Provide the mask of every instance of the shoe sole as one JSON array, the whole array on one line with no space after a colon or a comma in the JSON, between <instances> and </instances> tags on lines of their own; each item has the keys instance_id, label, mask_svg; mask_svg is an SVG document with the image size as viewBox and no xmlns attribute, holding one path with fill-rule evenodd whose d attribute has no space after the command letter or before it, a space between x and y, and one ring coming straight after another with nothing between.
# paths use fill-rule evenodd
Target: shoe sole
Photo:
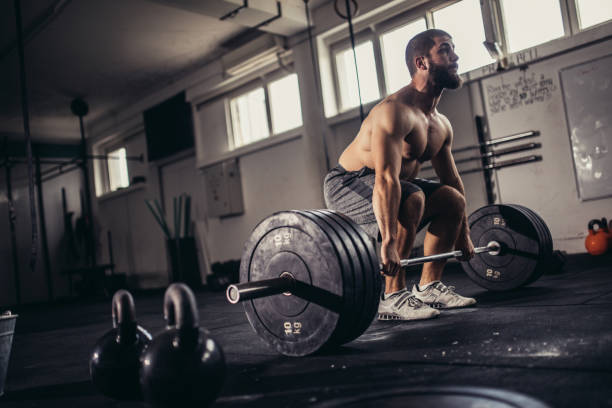
<instances>
[{"instance_id":1,"label":"shoe sole","mask_svg":"<svg viewBox=\"0 0 612 408\"><path fill-rule=\"evenodd\" d=\"M435 309L455 309L462 308L471 307L476 305L476 303L468 304L469 305L457 306L449 307L444 305L444 304L437 302L433 302L435 303L424 303L428 306Z\"/></svg>"},{"instance_id":2,"label":"shoe sole","mask_svg":"<svg viewBox=\"0 0 612 408\"><path fill-rule=\"evenodd\" d=\"M399 320L407 321L418 320L424 320L434 318L438 316L439 314L440 313L430 316L413 318L409 319L393 314L389 314L385 313L383 314L379 313L378 316L378 320L384 321Z\"/></svg>"}]
</instances>

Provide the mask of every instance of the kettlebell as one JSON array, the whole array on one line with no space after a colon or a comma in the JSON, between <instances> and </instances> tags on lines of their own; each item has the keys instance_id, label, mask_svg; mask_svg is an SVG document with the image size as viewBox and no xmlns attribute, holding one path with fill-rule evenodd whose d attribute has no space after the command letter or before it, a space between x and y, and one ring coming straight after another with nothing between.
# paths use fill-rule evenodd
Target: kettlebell
<instances>
[{"instance_id":1,"label":"kettlebell","mask_svg":"<svg viewBox=\"0 0 612 408\"><path fill-rule=\"evenodd\" d=\"M127 290L119 290L114 295L112 301L112 314L113 328L104 334L96 343L91 354L89 364L91 380L97 389L103 394L112 398L122 400L137 400L142 399L139 381L139 358L143 350L152 338L150 334L136 323L135 316L135 308L132 295Z\"/></svg>"},{"instance_id":2,"label":"kettlebell","mask_svg":"<svg viewBox=\"0 0 612 408\"><path fill-rule=\"evenodd\" d=\"M220 391L225 379L226 366L223 351L216 341L211 337L208 331L199 327L198 311L193 293L184 283L174 283L166 290L164 298L164 317L167 323L167 329L156 336L141 356L140 382L145 401L156 407L201 407L213 403Z\"/></svg>"},{"instance_id":3,"label":"kettlebell","mask_svg":"<svg viewBox=\"0 0 612 408\"><path fill-rule=\"evenodd\" d=\"M602 230L606 233L608 246L607 245L608 250L612 250L612 232L611 228L612 224L612 220L611 220L609 225L607 219L603 216L601 219L602 226Z\"/></svg>"},{"instance_id":4,"label":"kettlebell","mask_svg":"<svg viewBox=\"0 0 612 408\"><path fill-rule=\"evenodd\" d=\"M587 236L585 240L585 247L590 255L602 255L607 251L608 247L608 235L602 226L602 220L593 219L588 223L588 227L589 231Z\"/></svg>"},{"instance_id":5,"label":"kettlebell","mask_svg":"<svg viewBox=\"0 0 612 408\"><path fill-rule=\"evenodd\" d=\"M609 250L612 249L612 220L610 220L608 226L607 224L608 238L608 248ZM604 217L603 220L606 220Z\"/></svg>"}]
</instances>

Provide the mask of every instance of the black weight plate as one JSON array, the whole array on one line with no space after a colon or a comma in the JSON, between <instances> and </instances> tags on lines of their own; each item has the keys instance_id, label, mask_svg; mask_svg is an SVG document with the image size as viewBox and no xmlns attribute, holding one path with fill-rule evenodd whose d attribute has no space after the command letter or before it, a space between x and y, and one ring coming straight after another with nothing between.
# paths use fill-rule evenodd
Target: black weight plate
<instances>
[{"instance_id":1,"label":"black weight plate","mask_svg":"<svg viewBox=\"0 0 612 408\"><path fill-rule=\"evenodd\" d=\"M319 210L324 213L340 222L350 234L353 238L358 248L363 264L363 291L364 295L362 299L364 305L361 317L361 323L355 329L351 339L358 338L370 325L374 317L378 307L380 288L380 274L377 268L374 268L374 263L377 259L372 259L371 251L373 251L375 257L375 249L369 236L355 223L348 217L334 211L326 210Z\"/></svg>"},{"instance_id":2,"label":"black weight plate","mask_svg":"<svg viewBox=\"0 0 612 408\"><path fill-rule=\"evenodd\" d=\"M532 223L538 232L539 246L539 257L537 265L534 269L531 275L527 281L522 286L528 285L536 280L539 276L539 272L543 267L543 254L545 253L547 246L545 233L543 229L541 224L535 215L526 207L514 204L507 205L516 209L524 214Z\"/></svg>"},{"instance_id":3,"label":"black weight plate","mask_svg":"<svg viewBox=\"0 0 612 408\"><path fill-rule=\"evenodd\" d=\"M355 318L356 293L354 273L354 256L356 256L354 249L350 250L336 230L325 220L319 216L308 211L294 211L314 221L325 232L332 242L338 254L342 269L342 279L344 291L343 300L343 306L337 326L332 335L321 347L331 347L343 344L344 340L347 336L354 324Z\"/></svg>"},{"instance_id":4,"label":"black weight plate","mask_svg":"<svg viewBox=\"0 0 612 408\"><path fill-rule=\"evenodd\" d=\"M527 207L522 206L518 205L518 206L523 208L527 211L531 213L534 217L540 224L544 232L545 236L546 247L547 247L546 251L545 256L552 256L553 250L553 242L551 234L549 229L542 217L533 210Z\"/></svg>"},{"instance_id":5,"label":"black weight plate","mask_svg":"<svg viewBox=\"0 0 612 408\"><path fill-rule=\"evenodd\" d=\"M380 270L377 254L375 242L362 228L348 217L338 213L333 213L337 217L346 220L348 224L356 233L360 237L365 249L364 255L368 263L367 272L366 270L368 284L367 288L369 303L366 314L366 324L362 331L367 330L377 314L382 286L382 277Z\"/></svg>"},{"instance_id":6,"label":"black weight plate","mask_svg":"<svg viewBox=\"0 0 612 408\"><path fill-rule=\"evenodd\" d=\"M383 279L380 270L375 241L358 225L347 216L339 212L328 210L322 210L322 211L333 214L337 217L344 219L355 231L360 236L362 241L366 248L370 266L368 271L373 283L370 287L370 294L371 302L367 320L371 323L375 316L377 315L381 292L382 291Z\"/></svg>"},{"instance_id":7,"label":"black weight plate","mask_svg":"<svg viewBox=\"0 0 612 408\"><path fill-rule=\"evenodd\" d=\"M542 217L533 210L527 207L516 205L522 208L526 211L531 213L534 218L539 225L543 233L543 237L544 247L541 257L541 263L536 270L536 273L532 275L528 284L533 282L539 279L545 272L549 266L550 261L553 254L553 242L551 234L549 229Z\"/></svg>"},{"instance_id":8,"label":"black weight plate","mask_svg":"<svg viewBox=\"0 0 612 408\"><path fill-rule=\"evenodd\" d=\"M331 345L338 345L343 344L353 339L352 334L359 322L363 304L363 294L362 271L363 265L357 249L353 240L343 227L334 220L325 214L323 214L316 210L310 210L309 213L319 218L333 229L338 236L343 246L347 253L350 264L350 269L353 273L353 285L354 300L352 309L348 311L346 317L347 325L338 331L338 336L334 337L336 343Z\"/></svg>"},{"instance_id":9,"label":"black weight plate","mask_svg":"<svg viewBox=\"0 0 612 408\"><path fill-rule=\"evenodd\" d=\"M537 218L541 223L545 233L547 237L547 242L548 246L546 251L544 255L545 261L544 267L540 268L537 277L534 279L536 280L549 270L552 261L554 256L554 252L553 241L552 236L548 227L544 219L540 216L535 211L531 210Z\"/></svg>"},{"instance_id":10,"label":"black weight plate","mask_svg":"<svg viewBox=\"0 0 612 408\"><path fill-rule=\"evenodd\" d=\"M336 225L336 229L341 229L344 233L344 239L349 239L347 246L353 247L355 252L354 258L355 262L355 282L356 302L354 311L355 317L355 323L349 330L345 339L343 339L343 344L351 341L358 337L368 328L371 321L367 321L371 302L372 301L369 286L372 284L369 269L369 262L367 252L358 234L348 224L345 220L333 214L318 210L313 212L328 220Z\"/></svg>"},{"instance_id":11,"label":"black weight plate","mask_svg":"<svg viewBox=\"0 0 612 408\"><path fill-rule=\"evenodd\" d=\"M439 408L473 408L477 407L498 408L549 408L549 406L527 395L511 391L482 387L430 386L428 387L386 387L380 390L363 392L357 392L350 396L337 398L320 402L311 407L319 408L358 407L364 408L411 407L429 406Z\"/></svg>"},{"instance_id":12,"label":"black weight plate","mask_svg":"<svg viewBox=\"0 0 612 408\"><path fill-rule=\"evenodd\" d=\"M490 205L481 208L469 216L470 235L474 245L478 247L487 245L489 241L494 240L502 244L503 250L501 254L496 256L485 253L478 254L469 261L462 263L463 269L474 282L483 287L490 290L508 290L520 287L528 280L538 263L540 252L539 234L531 219L517 209L509 206L499 205Z\"/></svg>"},{"instance_id":13,"label":"black weight plate","mask_svg":"<svg viewBox=\"0 0 612 408\"><path fill-rule=\"evenodd\" d=\"M292 212L279 212L265 219L256 226L245 246L240 266L240 282L246 282L274 278L278 277L282 272L289 272L298 279L341 297L344 297L343 276L343 266L333 242L320 226L305 216ZM269 345L280 353L291 356L300 356L310 354L318 350L329 340L336 329L340 318L340 314L316 304L296 297L280 294L243 302L247 317L255 332Z\"/></svg>"}]
</instances>

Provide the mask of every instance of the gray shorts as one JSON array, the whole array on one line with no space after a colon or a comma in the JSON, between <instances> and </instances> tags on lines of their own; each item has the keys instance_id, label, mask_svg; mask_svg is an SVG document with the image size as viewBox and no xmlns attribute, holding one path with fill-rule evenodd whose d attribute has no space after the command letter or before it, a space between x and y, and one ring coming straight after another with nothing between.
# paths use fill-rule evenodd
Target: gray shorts
<instances>
[{"instance_id":1,"label":"gray shorts","mask_svg":"<svg viewBox=\"0 0 612 408\"><path fill-rule=\"evenodd\" d=\"M364 166L360 171L348 171L339 165L329 171L325 178L324 185L324 196L327 208L338 211L348 216L365 230L370 236L379 241L381 239L377 222L373 211L372 200L375 175L374 170ZM409 181L401 180L401 192L400 207L412 193L422 191L428 197L442 185L440 183L422 179L416 178ZM423 219L418 227L418 231L429 223L430 219Z\"/></svg>"}]
</instances>

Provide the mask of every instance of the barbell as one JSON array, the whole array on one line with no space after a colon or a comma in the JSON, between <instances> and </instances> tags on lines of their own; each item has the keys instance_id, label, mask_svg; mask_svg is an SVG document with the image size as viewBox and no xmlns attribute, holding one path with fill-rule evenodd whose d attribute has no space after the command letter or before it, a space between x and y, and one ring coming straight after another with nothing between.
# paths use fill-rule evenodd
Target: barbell
<instances>
[{"instance_id":1,"label":"barbell","mask_svg":"<svg viewBox=\"0 0 612 408\"><path fill-rule=\"evenodd\" d=\"M226 293L227 300L231 303L235 304L241 301L281 293L291 294L292 291L299 290L300 281L297 281L290 272L284 270L279 277L270 279L250 282L238 285L233 284L228 286ZM458 250L445 253L436 254L422 257L400 260L400 267L406 267L421 264L438 260L442 260L452 258L461 258L463 255L462 251ZM486 246L474 248L474 253L478 254L486 252L492 255L499 255L501 252L501 245L495 241L490 241ZM379 270L383 268L382 264L379 264ZM303 296L308 296L307 291Z\"/></svg>"},{"instance_id":2,"label":"barbell","mask_svg":"<svg viewBox=\"0 0 612 408\"><path fill-rule=\"evenodd\" d=\"M262 220L254 229L245 246L240 266L240 284L230 285L227 290L227 298L232 304L242 301L248 319L255 332L269 345L285 356L302 356L347 343L359 337L369 326L377 312L382 282L375 242L351 219L340 213L328 210L292 210L278 212ZM514 289L533 282L541 276L552 253L552 238L544 221L533 211L521 205L498 205L483 206L468 217L470 233L477 255L462 264L464 271L477 284L487 289L497 291ZM461 250L402 261L401 266L407 266L443 259L462 257Z\"/></svg>"}]
</instances>

